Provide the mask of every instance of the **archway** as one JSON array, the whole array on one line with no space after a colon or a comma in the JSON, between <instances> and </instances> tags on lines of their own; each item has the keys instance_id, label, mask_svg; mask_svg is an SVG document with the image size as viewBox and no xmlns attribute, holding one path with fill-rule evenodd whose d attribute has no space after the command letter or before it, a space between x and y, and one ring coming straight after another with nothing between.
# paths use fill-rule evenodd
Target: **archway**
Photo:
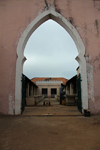
<instances>
[{"instance_id":1,"label":"archway","mask_svg":"<svg viewBox=\"0 0 100 150\"><path fill-rule=\"evenodd\" d=\"M20 114L21 112L21 77L23 70L23 64L25 60L24 54L23 56L25 46L28 40L31 35L38 27L40 25L44 22L48 20L49 19L51 19L55 21L63 27L70 35L73 39L75 43L79 54L76 58L80 66L80 71L82 78L82 104L83 110L86 109L88 109L88 100L87 83L87 79L86 66L86 62L84 56L85 52L85 48L83 43L78 33L72 24L66 19L63 16L51 9L44 12L35 18L28 26L22 35L19 41L17 48L17 56L18 56L16 64L16 75L15 92L15 114Z\"/></svg>"}]
</instances>

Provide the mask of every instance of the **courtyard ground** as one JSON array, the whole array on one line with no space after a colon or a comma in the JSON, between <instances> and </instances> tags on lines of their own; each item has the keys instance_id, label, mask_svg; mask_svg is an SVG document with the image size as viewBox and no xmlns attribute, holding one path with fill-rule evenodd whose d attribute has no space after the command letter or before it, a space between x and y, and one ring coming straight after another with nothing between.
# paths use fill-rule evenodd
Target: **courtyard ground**
<instances>
[{"instance_id":1,"label":"courtyard ground","mask_svg":"<svg viewBox=\"0 0 100 150\"><path fill-rule=\"evenodd\" d=\"M50 106L39 106L41 105L34 107L26 107L24 112L22 115L16 116L5 116L1 115L0 118L0 150L100 150L100 115L96 115L89 117L85 117L78 112L77 107L73 106L56 105Z\"/></svg>"}]
</instances>

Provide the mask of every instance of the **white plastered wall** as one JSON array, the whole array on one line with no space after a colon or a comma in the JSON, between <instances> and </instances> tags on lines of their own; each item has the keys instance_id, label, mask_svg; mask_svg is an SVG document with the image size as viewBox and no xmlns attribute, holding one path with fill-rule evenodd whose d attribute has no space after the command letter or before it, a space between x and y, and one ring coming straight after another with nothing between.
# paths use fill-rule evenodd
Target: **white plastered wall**
<instances>
[{"instance_id":1,"label":"white plastered wall","mask_svg":"<svg viewBox=\"0 0 100 150\"><path fill-rule=\"evenodd\" d=\"M87 80L86 63L84 56L85 52L85 48L83 43L78 33L72 24L60 14L56 12L52 9L45 11L36 17L28 26L25 30L20 39L17 48L17 54L18 56L16 64L16 76L15 93L15 114L21 114L21 78L23 70L23 64L25 60L24 53L24 49L27 42L32 33L38 28L41 24L49 19L51 19L55 21L61 25L70 35L74 41L76 45L78 52L79 55L78 55L76 59L79 63L80 67L80 71L82 78L82 105L83 109L88 109L88 97Z\"/></svg>"}]
</instances>

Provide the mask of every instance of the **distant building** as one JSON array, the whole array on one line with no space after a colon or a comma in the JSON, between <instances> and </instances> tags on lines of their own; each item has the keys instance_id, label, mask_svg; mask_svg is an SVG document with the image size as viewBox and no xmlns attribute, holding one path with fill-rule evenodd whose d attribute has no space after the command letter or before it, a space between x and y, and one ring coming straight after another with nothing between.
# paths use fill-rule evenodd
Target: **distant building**
<instances>
[{"instance_id":1,"label":"distant building","mask_svg":"<svg viewBox=\"0 0 100 150\"><path fill-rule=\"evenodd\" d=\"M44 97L48 97L55 98L58 96L59 96L59 90L61 83L66 84L66 83L68 80L64 78L32 78L34 79L30 80L38 86L38 90L37 91L38 95L44 95Z\"/></svg>"},{"instance_id":2,"label":"distant building","mask_svg":"<svg viewBox=\"0 0 100 150\"><path fill-rule=\"evenodd\" d=\"M77 105L77 75L75 75L75 76L68 80L66 83L65 90L66 88L66 96L65 97L66 101L66 105Z\"/></svg>"}]
</instances>

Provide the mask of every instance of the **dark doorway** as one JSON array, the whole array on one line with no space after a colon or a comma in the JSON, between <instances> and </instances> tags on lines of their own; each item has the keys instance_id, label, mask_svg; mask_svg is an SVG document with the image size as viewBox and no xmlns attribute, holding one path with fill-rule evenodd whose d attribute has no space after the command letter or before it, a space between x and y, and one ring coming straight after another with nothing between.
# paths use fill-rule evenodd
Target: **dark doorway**
<instances>
[{"instance_id":1,"label":"dark doorway","mask_svg":"<svg viewBox=\"0 0 100 150\"><path fill-rule=\"evenodd\" d=\"M55 98L55 96L57 93L57 89L56 88L52 88L51 91L51 97L54 98Z\"/></svg>"},{"instance_id":2,"label":"dark doorway","mask_svg":"<svg viewBox=\"0 0 100 150\"><path fill-rule=\"evenodd\" d=\"M47 96L47 88L43 88L42 91L42 96L43 94L45 99Z\"/></svg>"}]
</instances>

